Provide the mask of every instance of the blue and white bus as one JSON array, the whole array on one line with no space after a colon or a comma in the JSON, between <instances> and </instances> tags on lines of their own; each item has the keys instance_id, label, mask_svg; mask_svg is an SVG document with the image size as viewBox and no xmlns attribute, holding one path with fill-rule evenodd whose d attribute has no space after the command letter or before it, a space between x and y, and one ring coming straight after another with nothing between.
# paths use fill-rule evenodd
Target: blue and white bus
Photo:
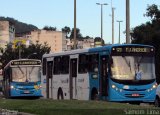
<instances>
[{"instance_id":1,"label":"blue and white bus","mask_svg":"<svg viewBox=\"0 0 160 115\"><path fill-rule=\"evenodd\" d=\"M40 78L41 72L41 62L40 60L32 59L20 59L16 60L11 60L4 68L3 73L4 71L3 82L3 91L5 98L20 97L40 97L42 96L41 91L41 85L40 87L41 82Z\"/></svg>"},{"instance_id":2,"label":"blue and white bus","mask_svg":"<svg viewBox=\"0 0 160 115\"><path fill-rule=\"evenodd\" d=\"M65 51L60 53L46 54L43 55L42 70L42 90L44 97L48 98L59 99L67 99L90 100L103 100L119 102L138 102L136 103L145 102L154 102L155 98L156 83L155 68L154 55L155 51L154 47L147 45L129 44L117 45L112 45L94 48L86 49L82 49L69 51Z\"/></svg>"}]
</instances>

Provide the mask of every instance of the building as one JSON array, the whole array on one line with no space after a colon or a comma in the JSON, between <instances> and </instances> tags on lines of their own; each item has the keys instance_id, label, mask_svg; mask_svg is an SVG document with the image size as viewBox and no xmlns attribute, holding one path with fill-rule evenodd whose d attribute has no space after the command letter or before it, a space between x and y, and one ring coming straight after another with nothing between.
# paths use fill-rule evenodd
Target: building
<instances>
[{"instance_id":1,"label":"building","mask_svg":"<svg viewBox=\"0 0 160 115\"><path fill-rule=\"evenodd\" d=\"M77 41L77 49L82 49L93 48L94 46L94 39L90 39L92 38L88 39L84 39ZM66 39L67 43L67 50L71 50L74 46L74 40L73 39L69 40L71 39Z\"/></svg>"},{"instance_id":2,"label":"building","mask_svg":"<svg viewBox=\"0 0 160 115\"><path fill-rule=\"evenodd\" d=\"M12 42L15 36L15 29L14 24L8 21L0 21L0 48L1 48L5 49L7 44L7 43Z\"/></svg>"},{"instance_id":3,"label":"building","mask_svg":"<svg viewBox=\"0 0 160 115\"><path fill-rule=\"evenodd\" d=\"M21 42L21 44L28 44L29 46L29 43L33 43L35 44L38 40L40 44L44 44L45 42L47 43L50 48L51 46L51 52L55 53L58 52L69 50L72 50L74 45L74 43L73 39L66 39L66 34L61 31L57 31L41 30L35 30L30 32L19 34L13 42L15 48L17 43ZM82 49L94 47L94 39L83 39L78 41L77 42L77 47L78 49Z\"/></svg>"},{"instance_id":4,"label":"building","mask_svg":"<svg viewBox=\"0 0 160 115\"><path fill-rule=\"evenodd\" d=\"M95 44L94 43L94 39L84 39L83 42L83 48L93 48Z\"/></svg>"},{"instance_id":5,"label":"building","mask_svg":"<svg viewBox=\"0 0 160 115\"><path fill-rule=\"evenodd\" d=\"M67 50L66 39L66 34L60 31L56 31L40 30L34 30L36 31L31 31L31 35L28 37L32 43L36 43L38 40L40 44L44 44L46 42L51 48L51 52L59 52Z\"/></svg>"}]
</instances>

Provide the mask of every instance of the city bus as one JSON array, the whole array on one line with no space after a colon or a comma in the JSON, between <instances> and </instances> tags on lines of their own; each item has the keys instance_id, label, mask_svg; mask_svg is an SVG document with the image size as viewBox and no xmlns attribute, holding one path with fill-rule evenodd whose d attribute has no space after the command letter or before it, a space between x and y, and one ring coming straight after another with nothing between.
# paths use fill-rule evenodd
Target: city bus
<instances>
[{"instance_id":1,"label":"city bus","mask_svg":"<svg viewBox=\"0 0 160 115\"><path fill-rule=\"evenodd\" d=\"M148 45L132 44L114 44L116 45L111 45L93 48L85 49L80 49L50 54L44 54L42 58L42 73L41 78L42 82L42 93L45 98L62 99L92 100L103 100L117 102L134 102L138 103L145 102L154 102L155 98L156 83L155 68L154 55L155 51L154 47Z\"/></svg>"},{"instance_id":2,"label":"city bus","mask_svg":"<svg viewBox=\"0 0 160 115\"><path fill-rule=\"evenodd\" d=\"M37 98L42 96L41 91L41 82L40 78L41 74L41 60L31 59L18 59L16 60L11 60L4 68L3 73L3 89L4 97L6 98L23 97L35 97Z\"/></svg>"}]
</instances>

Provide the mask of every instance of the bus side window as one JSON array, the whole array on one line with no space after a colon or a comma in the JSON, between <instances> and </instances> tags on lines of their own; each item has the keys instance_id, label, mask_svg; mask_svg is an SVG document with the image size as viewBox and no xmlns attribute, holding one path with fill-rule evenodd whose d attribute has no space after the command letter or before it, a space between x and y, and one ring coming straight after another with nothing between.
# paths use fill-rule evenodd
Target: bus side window
<instances>
[{"instance_id":1,"label":"bus side window","mask_svg":"<svg viewBox=\"0 0 160 115\"><path fill-rule=\"evenodd\" d=\"M61 64L62 66L61 61L61 57L59 56L60 57L55 57L54 60L53 73L55 75L57 75L61 73Z\"/></svg>"},{"instance_id":2,"label":"bus side window","mask_svg":"<svg viewBox=\"0 0 160 115\"><path fill-rule=\"evenodd\" d=\"M90 54L89 57L89 62L88 67L89 65L89 71L92 72L97 73L99 69L98 70L99 67L98 66L99 60L98 62L99 58L99 55L97 54Z\"/></svg>"},{"instance_id":3,"label":"bus side window","mask_svg":"<svg viewBox=\"0 0 160 115\"><path fill-rule=\"evenodd\" d=\"M78 56L80 57L79 58L78 71L80 73L87 73L88 71L88 55L82 54Z\"/></svg>"},{"instance_id":4,"label":"bus side window","mask_svg":"<svg viewBox=\"0 0 160 115\"><path fill-rule=\"evenodd\" d=\"M42 66L43 68L42 67L43 71L42 70L44 76L45 74L46 76L46 58L43 58Z\"/></svg>"},{"instance_id":5,"label":"bus side window","mask_svg":"<svg viewBox=\"0 0 160 115\"><path fill-rule=\"evenodd\" d=\"M52 70L53 66L53 61L49 61L48 63L47 61L47 64L48 68L47 66L48 76L50 78L52 78L52 72L53 68Z\"/></svg>"},{"instance_id":6,"label":"bus side window","mask_svg":"<svg viewBox=\"0 0 160 115\"><path fill-rule=\"evenodd\" d=\"M69 56L62 56L62 59L61 60L63 64L62 63L61 73L64 74L68 74L69 72Z\"/></svg>"}]
</instances>

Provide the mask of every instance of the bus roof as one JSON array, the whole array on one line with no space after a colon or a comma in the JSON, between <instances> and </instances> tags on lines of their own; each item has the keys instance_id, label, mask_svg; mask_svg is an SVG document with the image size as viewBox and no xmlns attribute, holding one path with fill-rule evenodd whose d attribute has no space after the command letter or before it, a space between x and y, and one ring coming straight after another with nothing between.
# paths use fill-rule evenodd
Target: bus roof
<instances>
[{"instance_id":1,"label":"bus roof","mask_svg":"<svg viewBox=\"0 0 160 115\"><path fill-rule=\"evenodd\" d=\"M44 53L43 58L48 57L55 56L59 56L68 55L77 54L89 52L93 53L98 51L102 51L105 50L106 52L106 50L110 52L113 47L116 47L123 46L121 47L126 46L137 46L150 47L154 47L150 45L136 44L112 44L114 45L109 45L92 48L84 49L79 49L67 51L57 52L59 53L53 53L45 54Z\"/></svg>"},{"instance_id":2,"label":"bus roof","mask_svg":"<svg viewBox=\"0 0 160 115\"><path fill-rule=\"evenodd\" d=\"M114 44L112 45L108 45L100 47L92 48L89 49L90 52L98 51L107 50L110 52L113 47L117 47L122 46L122 47L129 46L137 46L150 47L154 47L150 45L136 44Z\"/></svg>"},{"instance_id":3,"label":"bus roof","mask_svg":"<svg viewBox=\"0 0 160 115\"><path fill-rule=\"evenodd\" d=\"M62 55L70 55L75 54L84 53L89 51L89 49L75 49L77 50L64 51L56 53L44 54L43 57L57 56Z\"/></svg>"}]
</instances>

